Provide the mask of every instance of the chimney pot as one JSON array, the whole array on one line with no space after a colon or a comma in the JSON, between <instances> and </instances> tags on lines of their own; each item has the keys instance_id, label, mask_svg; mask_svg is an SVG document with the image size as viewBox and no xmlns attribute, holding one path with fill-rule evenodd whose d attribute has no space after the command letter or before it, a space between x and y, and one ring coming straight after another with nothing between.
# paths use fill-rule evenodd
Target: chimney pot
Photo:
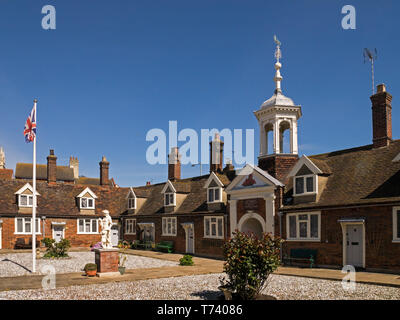
<instances>
[{"instance_id":1,"label":"chimney pot","mask_svg":"<svg viewBox=\"0 0 400 320\"><path fill-rule=\"evenodd\" d=\"M181 179L181 167L180 156L178 147L172 147L171 150L170 154L168 156L168 179L171 180Z\"/></svg>"},{"instance_id":2,"label":"chimney pot","mask_svg":"<svg viewBox=\"0 0 400 320\"><path fill-rule=\"evenodd\" d=\"M223 149L224 143L220 138L220 134L216 133L213 140L210 143L210 173L213 172L222 172L223 170Z\"/></svg>"},{"instance_id":3,"label":"chimney pot","mask_svg":"<svg viewBox=\"0 0 400 320\"><path fill-rule=\"evenodd\" d=\"M376 148L381 147L388 146L392 140L392 115L391 117L392 105L391 107L392 96L387 92L384 84L379 84L377 87L377 93L370 97L372 104L372 113L373 135L373 147Z\"/></svg>"},{"instance_id":4,"label":"chimney pot","mask_svg":"<svg viewBox=\"0 0 400 320\"><path fill-rule=\"evenodd\" d=\"M377 93L379 93L386 92L386 88L385 84L380 84L378 85L377 86Z\"/></svg>"},{"instance_id":5,"label":"chimney pot","mask_svg":"<svg viewBox=\"0 0 400 320\"><path fill-rule=\"evenodd\" d=\"M47 180L49 184L52 184L57 182L57 158L54 154L54 150L52 149L50 149L50 153L48 157L47 158Z\"/></svg>"},{"instance_id":6,"label":"chimney pot","mask_svg":"<svg viewBox=\"0 0 400 320\"><path fill-rule=\"evenodd\" d=\"M103 156L102 159L103 160L99 163L100 167L100 185L109 185L109 162L107 161L105 156Z\"/></svg>"}]
</instances>

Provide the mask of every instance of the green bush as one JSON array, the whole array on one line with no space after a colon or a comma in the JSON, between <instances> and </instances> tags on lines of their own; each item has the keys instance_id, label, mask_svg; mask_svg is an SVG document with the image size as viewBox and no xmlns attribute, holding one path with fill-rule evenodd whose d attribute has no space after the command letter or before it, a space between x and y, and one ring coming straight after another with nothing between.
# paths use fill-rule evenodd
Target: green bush
<instances>
[{"instance_id":1,"label":"green bush","mask_svg":"<svg viewBox=\"0 0 400 320\"><path fill-rule=\"evenodd\" d=\"M278 238L272 238L270 234L264 234L262 238L258 239L254 234L248 234L240 232L235 232L232 238L224 244L224 253L226 260L224 267L224 271L227 275L227 279L220 280L222 286L230 289L240 298L246 300L255 299L262 291L270 274L276 270L280 263L280 245L282 240Z\"/></svg>"},{"instance_id":2,"label":"green bush","mask_svg":"<svg viewBox=\"0 0 400 320\"><path fill-rule=\"evenodd\" d=\"M44 258L57 258L68 257L68 253L67 252L70 247L70 241L66 239L63 239L57 243L54 239L46 238L45 237L42 241L44 244L46 248L46 253L44 254Z\"/></svg>"},{"instance_id":3,"label":"green bush","mask_svg":"<svg viewBox=\"0 0 400 320\"><path fill-rule=\"evenodd\" d=\"M184 255L179 261L181 266L190 266L194 264L193 260L191 255Z\"/></svg>"},{"instance_id":4,"label":"green bush","mask_svg":"<svg viewBox=\"0 0 400 320\"><path fill-rule=\"evenodd\" d=\"M84 271L92 271L97 270L97 265L93 263L87 263L84 268Z\"/></svg>"}]
</instances>

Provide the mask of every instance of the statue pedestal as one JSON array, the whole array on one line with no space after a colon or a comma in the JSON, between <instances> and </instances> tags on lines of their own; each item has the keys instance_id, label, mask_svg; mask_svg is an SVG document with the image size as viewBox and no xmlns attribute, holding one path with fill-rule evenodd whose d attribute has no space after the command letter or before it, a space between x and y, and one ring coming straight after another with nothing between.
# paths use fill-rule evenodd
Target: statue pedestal
<instances>
[{"instance_id":1,"label":"statue pedestal","mask_svg":"<svg viewBox=\"0 0 400 320\"><path fill-rule=\"evenodd\" d=\"M117 249L96 249L95 252L95 262L97 266L97 272L101 274L118 272L119 254L119 250Z\"/></svg>"}]
</instances>

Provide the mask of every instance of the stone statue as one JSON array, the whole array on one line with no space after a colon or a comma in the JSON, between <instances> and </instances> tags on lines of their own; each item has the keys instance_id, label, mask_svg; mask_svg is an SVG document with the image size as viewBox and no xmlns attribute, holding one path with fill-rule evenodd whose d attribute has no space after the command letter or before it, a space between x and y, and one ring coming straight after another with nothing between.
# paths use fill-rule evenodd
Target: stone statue
<instances>
[{"instance_id":1,"label":"stone statue","mask_svg":"<svg viewBox=\"0 0 400 320\"><path fill-rule=\"evenodd\" d=\"M108 210L103 210L104 215L105 215L103 219L99 218L100 225L102 230L101 231L102 240L101 240L103 248L104 249L112 249L111 236L111 229L113 224L112 219L110 215Z\"/></svg>"},{"instance_id":2,"label":"stone statue","mask_svg":"<svg viewBox=\"0 0 400 320\"><path fill-rule=\"evenodd\" d=\"M5 169L5 154L3 149L1 146L0 151L0 169Z\"/></svg>"}]
</instances>

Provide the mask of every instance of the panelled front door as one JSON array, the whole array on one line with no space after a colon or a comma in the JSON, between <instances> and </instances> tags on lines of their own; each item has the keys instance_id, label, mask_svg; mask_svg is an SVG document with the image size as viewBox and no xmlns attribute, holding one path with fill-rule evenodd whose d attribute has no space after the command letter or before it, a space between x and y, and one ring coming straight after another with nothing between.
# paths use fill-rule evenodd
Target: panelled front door
<instances>
[{"instance_id":1,"label":"panelled front door","mask_svg":"<svg viewBox=\"0 0 400 320\"><path fill-rule=\"evenodd\" d=\"M119 238L119 230L118 225L114 225L113 227L112 225L111 236L111 241L113 247L118 246Z\"/></svg>"},{"instance_id":2,"label":"panelled front door","mask_svg":"<svg viewBox=\"0 0 400 320\"><path fill-rule=\"evenodd\" d=\"M64 227L62 226L53 226L53 238L57 243L61 241L64 237Z\"/></svg>"},{"instance_id":3,"label":"panelled front door","mask_svg":"<svg viewBox=\"0 0 400 320\"><path fill-rule=\"evenodd\" d=\"M363 267L363 225L357 225L346 225L346 265L352 265L356 267Z\"/></svg>"}]
</instances>

